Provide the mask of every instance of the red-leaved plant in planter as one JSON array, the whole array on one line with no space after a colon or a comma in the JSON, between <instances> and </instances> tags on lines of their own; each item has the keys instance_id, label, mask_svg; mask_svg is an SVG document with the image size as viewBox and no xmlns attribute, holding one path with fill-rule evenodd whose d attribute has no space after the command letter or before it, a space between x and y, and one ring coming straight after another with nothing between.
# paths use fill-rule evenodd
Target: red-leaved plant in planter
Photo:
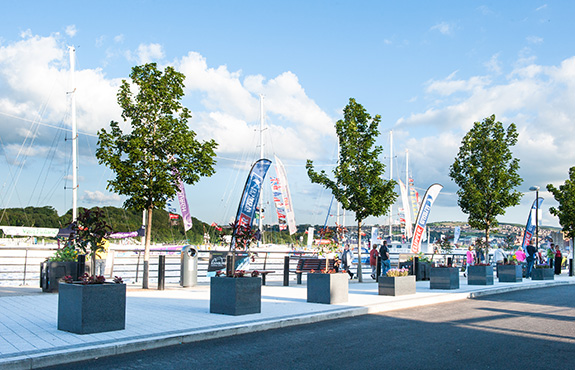
<instances>
[{"instance_id":1,"label":"red-leaved plant in planter","mask_svg":"<svg viewBox=\"0 0 575 370\"><path fill-rule=\"evenodd\" d=\"M80 277L79 277L78 281L74 281L71 275L64 276L62 279L63 282L71 284L72 283L78 283L83 285L98 284L102 284L106 282L105 277L100 275L96 276L86 273ZM123 284L123 281L121 277L115 276L113 282L117 284Z\"/></svg>"}]
</instances>

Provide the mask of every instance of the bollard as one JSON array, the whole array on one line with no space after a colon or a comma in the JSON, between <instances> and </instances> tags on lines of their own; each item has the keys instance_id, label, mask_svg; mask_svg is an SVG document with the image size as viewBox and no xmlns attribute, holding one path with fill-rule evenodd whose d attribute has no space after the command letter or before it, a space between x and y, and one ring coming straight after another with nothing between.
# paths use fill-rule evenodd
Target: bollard
<instances>
[{"instance_id":1,"label":"bollard","mask_svg":"<svg viewBox=\"0 0 575 370\"><path fill-rule=\"evenodd\" d=\"M283 282L283 286L289 286L289 270L290 258L289 256L285 256L284 259L284 267Z\"/></svg>"},{"instance_id":2,"label":"bollard","mask_svg":"<svg viewBox=\"0 0 575 370\"><path fill-rule=\"evenodd\" d=\"M86 255L81 254L77 256L77 263L78 261L77 268L77 274L76 278L78 278L84 275L85 271L85 267Z\"/></svg>"},{"instance_id":3,"label":"bollard","mask_svg":"<svg viewBox=\"0 0 575 370\"><path fill-rule=\"evenodd\" d=\"M379 282L379 280L381 273L381 257L378 255L377 254L376 261L377 265L376 268L376 282Z\"/></svg>"},{"instance_id":4,"label":"bollard","mask_svg":"<svg viewBox=\"0 0 575 370\"><path fill-rule=\"evenodd\" d=\"M161 255L159 256L158 267L158 290L164 290L165 288L165 263L166 265L165 259L166 255Z\"/></svg>"}]
</instances>

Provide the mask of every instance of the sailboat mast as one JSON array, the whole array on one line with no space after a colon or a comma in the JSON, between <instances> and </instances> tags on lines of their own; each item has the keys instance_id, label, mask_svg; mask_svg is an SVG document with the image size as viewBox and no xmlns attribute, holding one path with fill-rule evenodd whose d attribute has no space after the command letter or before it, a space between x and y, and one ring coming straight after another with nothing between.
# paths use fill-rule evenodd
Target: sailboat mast
<instances>
[{"instance_id":1,"label":"sailboat mast","mask_svg":"<svg viewBox=\"0 0 575 370\"><path fill-rule=\"evenodd\" d=\"M264 114L263 95L260 94L260 159L264 159L264 140L263 136L264 126ZM262 185L262 193L260 194L259 205L259 225L258 223L260 235L262 236L261 241L263 241L263 187Z\"/></svg>"},{"instance_id":2,"label":"sailboat mast","mask_svg":"<svg viewBox=\"0 0 575 370\"><path fill-rule=\"evenodd\" d=\"M393 131L390 131L390 181L394 180L393 179ZM392 241L392 221L393 209L393 205L390 205L389 214L389 233L390 241Z\"/></svg>"},{"instance_id":3,"label":"sailboat mast","mask_svg":"<svg viewBox=\"0 0 575 370\"><path fill-rule=\"evenodd\" d=\"M75 48L72 46L69 47L70 55L70 63L71 83L72 87L70 92L71 96L72 143L72 196L73 200L72 211L72 220L73 222L77 220L77 202L78 180L77 148L77 141L78 137L77 133L76 110L76 97L75 68Z\"/></svg>"}]
</instances>

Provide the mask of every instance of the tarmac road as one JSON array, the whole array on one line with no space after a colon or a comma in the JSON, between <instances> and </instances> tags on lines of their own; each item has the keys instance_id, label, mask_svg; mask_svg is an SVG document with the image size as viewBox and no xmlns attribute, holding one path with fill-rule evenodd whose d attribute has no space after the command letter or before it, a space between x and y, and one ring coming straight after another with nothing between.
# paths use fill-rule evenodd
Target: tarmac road
<instances>
[{"instance_id":1,"label":"tarmac road","mask_svg":"<svg viewBox=\"0 0 575 370\"><path fill-rule=\"evenodd\" d=\"M53 367L49 369L325 369L523 369L575 369L575 285L526 290L448 303L304 325L152 350Z\"/></svg>"}]
</instances>

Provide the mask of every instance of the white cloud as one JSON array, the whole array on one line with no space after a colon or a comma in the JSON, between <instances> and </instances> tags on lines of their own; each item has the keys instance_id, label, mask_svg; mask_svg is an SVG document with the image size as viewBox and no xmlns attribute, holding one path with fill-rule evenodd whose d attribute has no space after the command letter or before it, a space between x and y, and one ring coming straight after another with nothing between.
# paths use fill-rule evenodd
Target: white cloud
<instances>
[{"instance_id":1,"label":"white cloud","mask_svg":"<svg viewBox=\"0 0 575 370\"><path fill-rule=\"evenodd\" d=\"M435 81L429 85L427 99L433 99L436 94L443 98L442 102L422 113L417 113L399 120L395 125L404 130L410 130L414 125L428 134L413 138L405 144L410 150L410 166L425 184L436 181L446 184L446 193L453 193L457 190L447 175L463 136L475 121L479 121L492 114L507 127L511 122L517 125L519 136L517 145L512 148L515 157L520 159L520 174L525 179L521 189L538 183L542 188L549 183L561 183L568 177L568 169L575 164L575 153L569 149L575 136L575 106L569 103L575 100L575 57L563 61L559 66L545 66L532 64L518 67L508 74L506 80L494 83L486 76L475 76L455 81L453 74L443 81ZM515 210L510 210L510 217L521 211L523 204ZM548 218L548 224L557 224L556 219ZM553 204L553 199L547 199L546 208ZM449 201L457 202L455 197Z\"/></svg>"},{"instance_id":2,"label":"white cloud","mask_svg":"<svg viewBox=\"0 0 575 370\"><path fill-rule=\"evenodd\" d=\"M144 64L153 62L157 62L161 60L165 57L162 45L155 43L150 44L140 44L135 52L128 51L126 55L128 60L134 61L138 64Z\"/></svg>"},{"instance_id":3,"label":"white cloud","mask_svg":"<svg viewBox=\"0 0 575 370\"><path fill-rule=\"evenodd\" d=\"M446 22L442 22L440 23L435 25L430 28L430 30L434 31L435 30L439 31L441 34L446 35L451 35L453 31L453 26Z\"/></svg>"},{"instance_id":4,"label":"white cloud","mask_svg":"<svg viewBox=\"0 0 575 370\"><path fill-rule=\"evenodd\" d=\"M72 38L73 37L76 35L77 31L76 26L74 25L70 25L68 26L67 26L65 31L66 35L67 35Z\"/></svg>"},{"instance_id":5,"label":"white cloud","mask_svg":"<svg viewBox=\"0 0 575 370\"><path fill-rule=\"evenodd\" d=\"M499 53L497 53L492 56L489 61L488 61L484 64L488 71L489 71L496 74L501 74L502 70L501 64L499 60Z\"/></svg>"},{"instance_id":6,"label":"white cloud","mask_svg":"<svg viewBox=\"0 0 575 370\"><path fill-rule=\"evenodd\" d=\"M111 193L105 194L100 191L84 191L84 195L82 197L83 201L88 204L96 204L100 205L103 204L116 203L121 201L121 197L119 195Z\"/></svg>"},{"instance_id":7,"label":"white cloud","mask_svg":"<svg viewBox=\"0 0 575 370\"><path fill-rule=\"evenodd\" d=\"M438 93L439 95L446 96L451 95L458 92L467 91L471 91L480 88L489 84L490 82L489 78L482 76L476 76L472 77L468 80L454 80L453 78L456 72L455 72L442 81L430 81L427 90L428 93Z\"/></svg>"},{"instance_id":8,"label":"white cloud","mask_svg":"<svg viewBox=\"0 0 575 370\"><path fill-rule=\"evenodd\" d=\"M540 44L544 42L543 38L536 36L529 36L525 39L531 44Z\"/></svg>"},{"instance_id":9,"label":"white cloud","mask_svg":"<svg viewBox=\"0 0 575 370\"><path fill-rule=\"evenodd\" d=\"M229 71L226 66L209 67L205 58L196 52L191 52L175 65L186 77L185 84L187 93L191 95L199 95L204 112L194 112L193 128L206 137L214 137L221 145L219 151L230 153L241 153L260 144L253 138L259 127L260 113L259 94L263 95L267 129L266 135L275 145L275 149L285 153L285 157L302 159L319 155L322 147L321 140L334 135L333 120L308 97L300 84L296 75L290 72L285 72L268 81L261 75L250 75L243 77L241 71Z\"/></svg>"}]
</instances>

